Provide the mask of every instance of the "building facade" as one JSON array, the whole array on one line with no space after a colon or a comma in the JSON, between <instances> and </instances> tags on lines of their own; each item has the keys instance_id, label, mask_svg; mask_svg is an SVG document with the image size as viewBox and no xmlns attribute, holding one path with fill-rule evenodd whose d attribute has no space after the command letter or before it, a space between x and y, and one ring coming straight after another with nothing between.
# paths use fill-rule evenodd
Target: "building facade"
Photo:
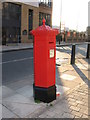
<instances>
[{"instance_id":1,"label":"building facade","mask_svg":"<svg viewBox=\"0 0 90 120\"><path fill-rule=\"evenodd\" d=\"M88 25L87 30L88 42L90 42L90 25L89 27Z\"/></svg>"},{"instance_id":2,"label":"building facade","mask_svg":"<svg viewBox=\"0 0 90 120\"><path fill-rule=\"evenodd\" d=\"M30 36L30 32L32 29L36 29L39 25L42 25L42 22L43 16L46 20L46 24L50 26L52 26L52 3L54 3L50 0L43 0L37 1L39 0L33 0L33 2L29 0L26 1L28 2L24 2L25 1L23 0L22 0L23 2L19 2L21 1L19 0L18 1L16 0L11 1L9 0L5 1L3 0L2 5L2 42L3 44L10 43L31 43L33 42L33 38L31 34Z\"/></svg>"}]
</instances>

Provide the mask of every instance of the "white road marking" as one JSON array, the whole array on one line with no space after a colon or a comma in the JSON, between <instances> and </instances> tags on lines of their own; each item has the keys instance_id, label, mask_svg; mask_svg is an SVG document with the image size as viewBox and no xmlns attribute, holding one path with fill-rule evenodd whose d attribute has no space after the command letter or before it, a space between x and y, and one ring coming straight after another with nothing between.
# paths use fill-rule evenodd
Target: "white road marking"
<instances>
[{"instance_id":1,"label":"white road marking","mask_svg":"<svg viewBox=\"0 0 90 120\"><path fill-rule=\"evenodd\" d=\"M29 57L31 58L26 58L14 60L4 62L0 63L1 64L5 64L14 62L18 62L26 60L33 59L33 57Z\"/></svg>"}]
</instances>

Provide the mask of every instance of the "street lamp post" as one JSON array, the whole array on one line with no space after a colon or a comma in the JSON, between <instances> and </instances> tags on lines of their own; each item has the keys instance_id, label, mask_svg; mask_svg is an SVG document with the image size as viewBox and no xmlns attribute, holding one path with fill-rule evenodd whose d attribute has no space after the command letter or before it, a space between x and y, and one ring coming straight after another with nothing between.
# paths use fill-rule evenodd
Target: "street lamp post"
<instances>
[{"instance_id":1,"label":"street lamp post","mask_svg":"<svg viewBox=\"0 0 90 120\"><path fill-rule=\"evenodd\" d=\"M62 0L61 0L61 4L60 11L60 36L59 43L60 45L61 37L62 37L61 34L61 23L62 11Z\"/></svg>"},{"instance_id":2,"label":"street lamp post","mask_svg":"<svg viewBox=\"0 0 90 120\"><path fill-rule=\"evenodd\" d=\"M62 0L61 0L61 4L60 11L60 34L61 32L61 23L62 11Z\"/></svg>"}]
</instances>

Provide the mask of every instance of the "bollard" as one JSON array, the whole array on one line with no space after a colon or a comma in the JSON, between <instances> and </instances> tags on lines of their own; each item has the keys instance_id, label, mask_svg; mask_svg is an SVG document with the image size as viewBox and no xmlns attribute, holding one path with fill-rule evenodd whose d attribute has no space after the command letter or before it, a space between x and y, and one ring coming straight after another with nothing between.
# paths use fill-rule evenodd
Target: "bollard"
<instances>
[{"instance_id":1,"label":"bollard","mask_svg":"<svg viewBox=\"0 0 90 120\"><path fill-rule=\"evenodd\" d=\"M87 51L86 58L89 59L90 53L90 44L88 44L87 49Z\"/></svg>"},{"instance_id":2,"label":"bollard","mask_svg":"<svg viewBox=\"0 0 90 120\"><path fill-rule=\"evenodd\" d=\"M59 46L60 44L60 38L59 40Z\"/></svg>"},{"instance_id":3,"label":"bollard","mask_svg":"<svg viewBox=\"0 0 90 120\"><path fill-rule=\"evenodd\" d=\"M71 64L75 64L75 44L73 44L72 47L71 60Z\"/></svg>"}]
</instances>

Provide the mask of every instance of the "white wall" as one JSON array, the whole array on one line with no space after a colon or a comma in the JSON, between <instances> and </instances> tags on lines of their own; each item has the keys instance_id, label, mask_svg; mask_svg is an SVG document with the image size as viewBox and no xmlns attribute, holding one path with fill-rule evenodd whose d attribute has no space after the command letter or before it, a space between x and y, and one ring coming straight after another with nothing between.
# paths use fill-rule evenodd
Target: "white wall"
<instances>
[{"instance_id":1,"label":"white wall","mask_svg":"<svg viewBox=\"0 0 90 120\"><path fill-rule=\"evenodd\" d=\"M88 3L88 26L90 26L90 0Z\"/></svg>"},{"instance_id":2,"label":"white wall","mask_svg":"<svg viewBox=\"0 0 90 120\"><path fill-rule=\"evenodd\" d=\"M5 1L10 2L19 2L31 5L37 7L39 7L39 0L1 0L3 3L4 1L7 2Z\"/></svg>"}]
</instances>

